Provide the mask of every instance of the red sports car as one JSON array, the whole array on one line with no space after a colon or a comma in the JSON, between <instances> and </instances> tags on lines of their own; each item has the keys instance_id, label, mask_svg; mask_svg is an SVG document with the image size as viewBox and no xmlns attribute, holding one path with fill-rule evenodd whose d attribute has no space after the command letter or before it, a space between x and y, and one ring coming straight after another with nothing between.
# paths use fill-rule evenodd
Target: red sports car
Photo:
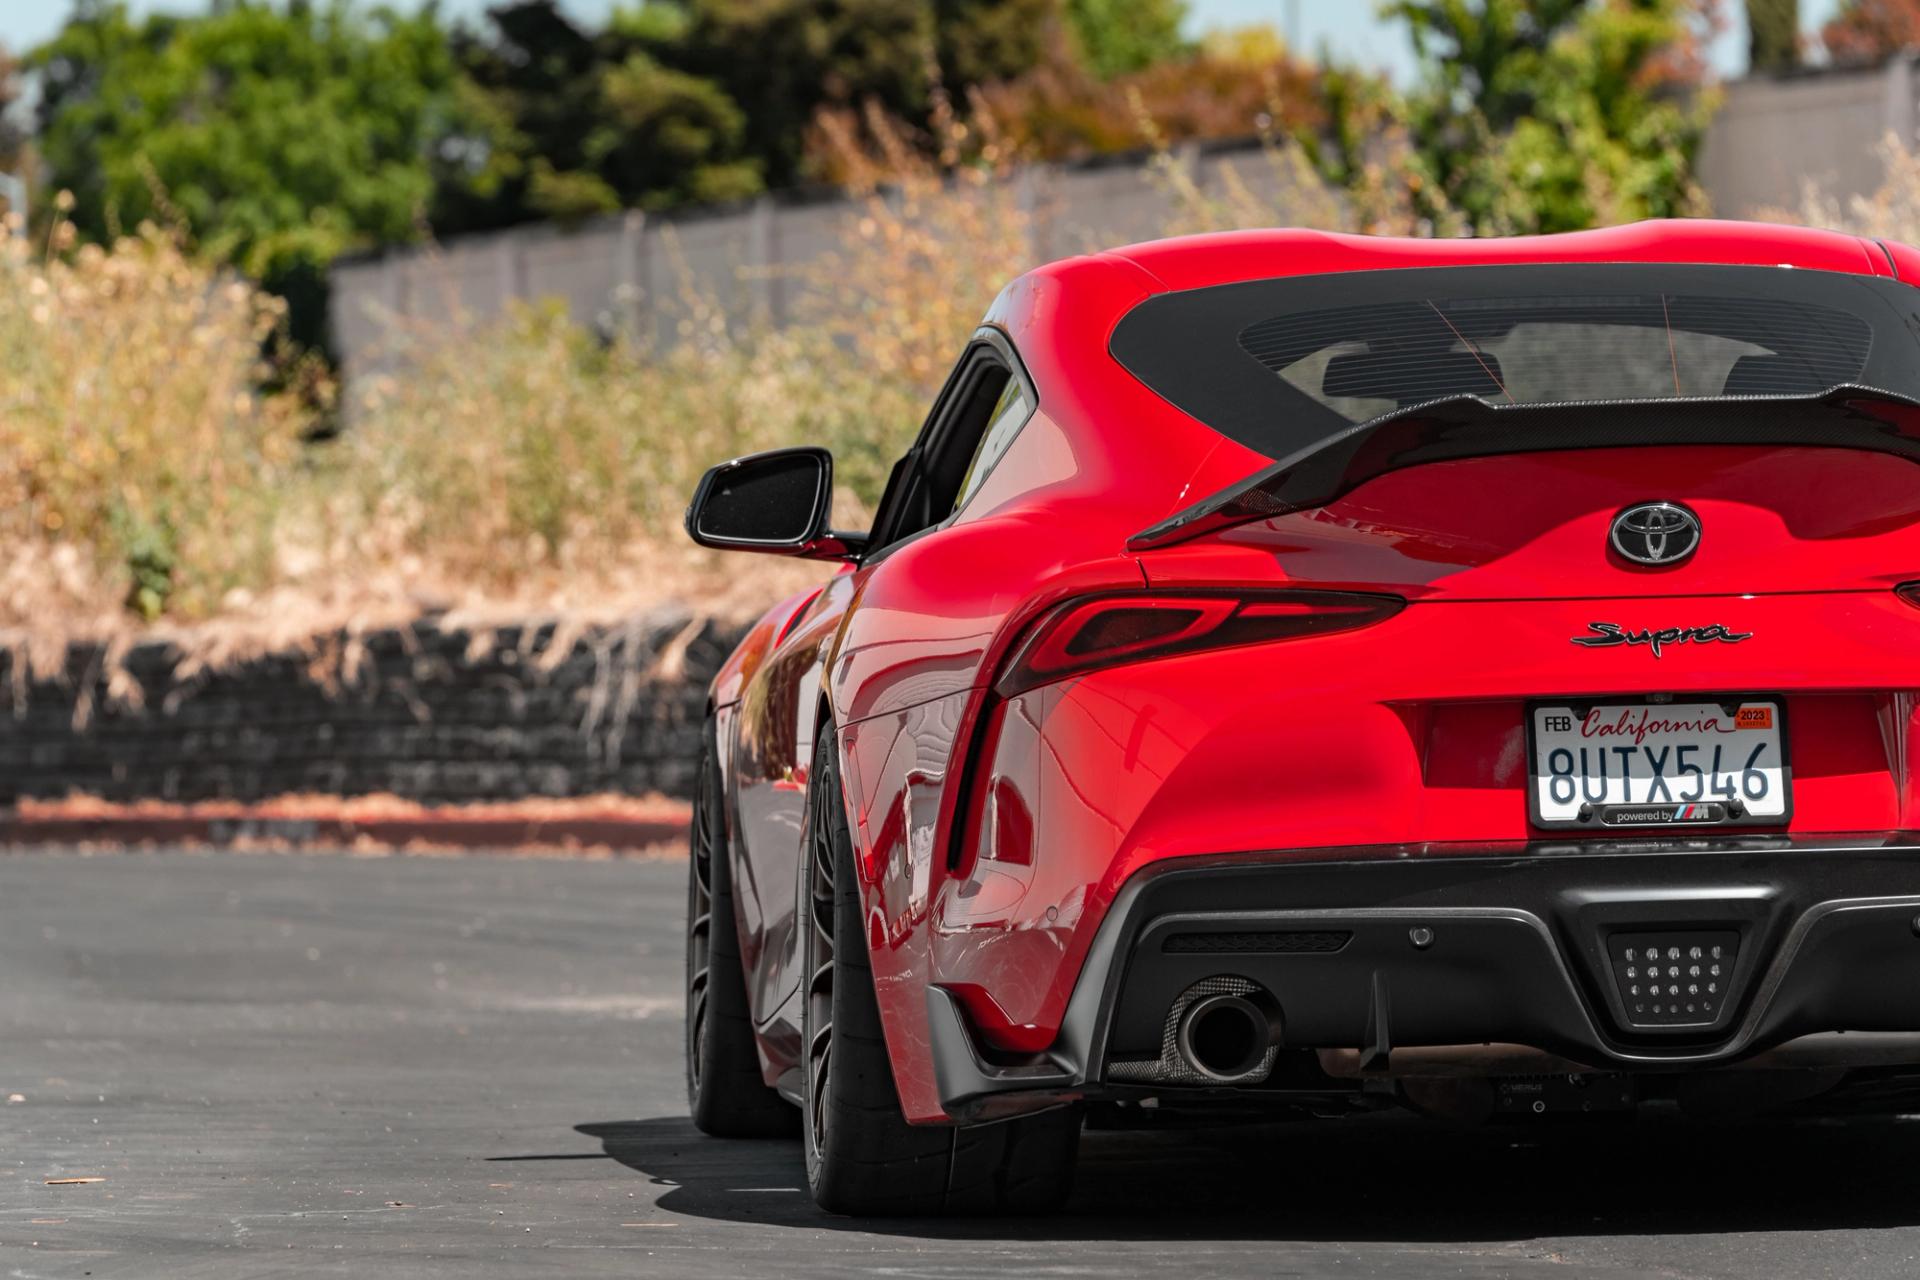
<instances>
[{"instance_id":1,"label":"red sports car","mask_svg":"<svg viewBox=\"0 0 1920 1280\"><path fill-rule=\"evenodd\" d=\"M721 464L702 481L686 523L700 544L842 562L827 585L767 612L712 683L689 893L687 1063L693 1119L714 1135L802 1131L811 1190L829 1210L863 1213L1043 1209L1065 1195L1082 1121L1342 1114L1397 1105L1454 1117L1608 1112L1655 1100L1696 1112L1910 1104L1920 1085L1920 250L1831 232L1692 220L1518 240L1408 241L1282 230L1169 240L1054 263L1019 278L995 302L891 478L870 531L830 531L831 458L821 449L787 449Z\"/></svg>"}]
</instances>

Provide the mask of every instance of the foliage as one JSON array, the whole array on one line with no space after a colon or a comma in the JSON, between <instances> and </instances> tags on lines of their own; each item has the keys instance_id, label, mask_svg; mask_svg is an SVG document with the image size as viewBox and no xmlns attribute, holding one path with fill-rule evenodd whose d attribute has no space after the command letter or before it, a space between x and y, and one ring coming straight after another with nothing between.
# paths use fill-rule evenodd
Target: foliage
<instances>
[{"instance_id":1,"label":"foliage","mask_svg":"<svg viewBox=\"0 0 1920 1280\"><path fill-rule=\"evenodd\" d=\"M1064 0L1064 12L1079 62L1095 76L1106 79L1143 70L1158 63L1179 61L1191 51L1180 31L1189 11L1186 0Z\"/></svg>"},{"instance_id":2,"label":"foliage","mask_svg":"<svg viewBox=\"0 0 1920 1280\"><path fill-rule=\"evenodd\" d=\"M1059 0L932 0L931 8L931 24L923 28L921 62L923 77L915 87L922 113L937 109L936 93L944 87L964 92L972 86L1012 78L1038 63L1055 28ZM861 102L865 96L855 93L845 100ZM927 49L933 52L932 64L927 63ZM1155 0L1134 0L1149 5Z\"/></svg>"},{"instance_id":3,"label":"foliage","mask_svg":"<svg viewBox=\"0 0 1920 1280\"><path fill-rule=\"evenodd\" d=\"M999 170L952 195L937 164L898 144L867 155L868 179L909 199L866 198L845 224L844 253L861 257L863 272L819 271L842 320L778 332L734 333L694 294L692 319L669 349L600 340L550 307L529 306L489 324L391 337L404 374L361 378L344 408L351 427L334 440L299 448L314 424L314 394L258 389L300 383L301 371L262 365L282 311L270 297L189 257L174 240L153 231L71 253L72 229L61 225L51 257L15 230L0 261L0 437L17 464L0 477L0 518L18 554L0 598L0 626L110 627L114 615L185 620L222 616L284 635L298 618L318 627L391 609L514 599L519 610L695 597L723 610L761 605L774 592L819 576L817 566L721 558L689 546L677 527L682 506L701 470L716 458L807 438L835 448L851 521L859 521L992 291L1026 263L1025 213ZM61 332L91 335L87 343L48 342Z\"/></svg>"},{"instance_id":4,"label":"foliage","mask_svg":"<svg viewBox=\"0 0 1920 1280\"><path fill-rule=\"evenodd\" d=\"M581 29L548 0L514 0L489 11L484 29L446 32L431 4L408 14L345 0L232 0L198 16L134 16L123 0L80 0L64 29L30 58L40 79L39 128L46 171L38 186L74 194L73 222L83 239L106 244L123 228L154 218L293 301L292 332L303 345L323 342L325 267L342 251L546 218L574 219L621 208L735 200L805 178L804 136L818 109L871 102L924 125L938 84L964 88L1028 72L1057 33L1057 0L646 0L618 9L602 30Z\"/></svg>"},{"instance_id":5,"label":"foliage","mask_svg":"<svg viewBox=\"0 0 1920 1280\"><path fill-rule=\"evenodd\" d=\"M747 152L744 111L718 82L672 65L689 25L679 8L659 3L621 14L600 34L584 32L547 0L521 0L488 10L489 34L461 30L452 39L461 72L459 124L439 147L432 224L441 235L511 224L533 218L571 219L631 206L652 208L693 200L724 200L753 195L763 189L762 165Z\"/></svg>"},{"instance_id":6,"label":"foliage","mask_svg":"<svg viewBox=\"0 0 1920 1280\"><path fill-rule=\"evenodd\" d=\"M700 554L681 544L676 523L700 473L717 459L808 439L835 447L851 498L872 501L882 476L876 436L897 437L905 401L865 374L823 335L804 330L756 334L749 342L706 327L665 352L621 342L606 347L555 308L528 304L475 332L427 338L410 349L406 377L376 379L356 392L354 429L337 443L322 475L334 526L376 532L378 542L429 567L434 578L500 591L551 568L578 574L585 589L612 564L644 545L657 564Z\"/></svg>"},{"instance_id":7,"label":"foliage","mask_svg":"<svg viewBox=\"0 0 1920 1280\"><path fill-rule=\"evenodd\" d=\"M1760 215L1768 220L1840 230L1856 235L1889 239L1920 247L1920 154L1891 132L1878 144L1884 167L1884 180L1876 190L1839 200L1828 195L1810 179L1806 181L1798 207L1790 210L1767 210Z\"/></svg>"},{"instance_id":8,"label":"foliage","mask_svg":"<svg viewBox=\"0 0 1920 1280\"><path fill-rule=\"evenodd\" d=\"M1460 220L1432 197L1421 198L1406 179L1413 162L1406 133L1392 113L1394 101L1384 84L1371 78L1334 71L1326 80L1336 122L1354 132L1291 133L1273 125L1265 129L1256 159L1250 163L1222 158L1216 164L1214 180L1204 186L1147 122L1156 144L1153 166L1157 183L1170 199L1170 214L1162 234L1192 234L1272 226L1308 227L1375 235L1424 236L1460 234Z\"/></svg>"},{"instance_id":9,"label":"foliage","mask_svg":"<svg viewBox=\"0 0 1920 1280\"><path fill-rule=\"evenodd\" d=\"M31 176L33 160L30 135L20 118L18 109L22 98L21 64L12 54L0 47L0 173L26 178ZM11 212L26 213L25 208Z\"/></svg>"},{"instance_id":10,"label":"foliage","mask_svg":"<svg viewBox=\"0 0 1920 1280\"><path fill-rule=\"evenodd\" d=\"M509 0L488 10L480 25L444 30L431 4L406 16L356 0L231 0L200 16L134 16L123 0L81 0L63 30L31 58L43 84L38 110L47 171L38 187L74 193L73 222L83 239L106 244L124 227L154 218L289 300L291 335L302 345L324 344L327 266L341 252L545 220L576 221L620 209L732 201L808 179L842 180L829 148L808 150L823 115L856 121L871 106L928 148L945 93L978 101L1002 122L1003 142L1027 155L1054 159L1140 147L1140 117L1152 116L1164 141L1244 136L1261 127L1318 128L1312 71L1261 28L1193 47L1180 37L1183 0L627 0L597 29L574 23L553 0Z\"/></svg>"},{"instance_id":11,"label":"foliage","mask_svg":"<svg viewBox=\"0 0 1920 1280\"><path fill-rule=\"evenodd\" d=\"M1754 71L1782 71L1798 66L1800 59L1800 17L1798 0L1744 0L1749 32L1749 64Z\"/></svg>"},{"instance_id":12,"label":"foliage","mask_svg":"<svg viewBox=\"0 0 1920 1280\"><path fill-rule=\"evenodd\" d=\"M1385 11L1408 25L1424 76L1405 104L1416 194L1434 215L1453 210L1477 233L1562 231L1647 217L1703 212L1703 200L1691 174L1713 102L1698 87L1701 77L1700 38L1717 11L1709 0L1394 0Z\"/></svg>"},{"instance_id":13,"label":"foliage","mask_svg":"<svg viewBox=\"0 0 1920 1280\"><path fill-rule=\"evenodd\" d=\"M810 273L820 311L812 318L836 344L852 349L888 407L887 434L863 452L863 468L877 487L970 334L1004 282L1034 265L1033 215L1014 169L1024 156L1003 137L990 113L962 121L944 96L937 98L931 148L923 148L908 127L872 106L861 117L823 116L820 150L858 199L858 214L847 221L839 248Z\"/></svg>"},{"instance_id":14,"label":"foliage","mask_svg":"<svg viewBox=\"0 0 1920 1280\"><path fill-rule=\"evenodd\" d=\"M701 468L716 457L804 439L834 448L851 522L857 522L997 287L1035 262L1034 187L1015 171L1044 147L1153 144L1167 205L1164 234L1281 223L1400 234L1455 234L1472 227L1634 213L1623 179L1666 156L1662 134L1607 135L1608 111L1636 93L1669 111L1685 75L1639 48L1647 31L1621 19L1648 8L1614 0L1538 33L1525 26L1461 47L1421 91L1428 105L1451 82L1476 119L1485 152L1438 156L1452 138L1369 77L1335 71L1317 82L1268 35L1243 33L1195 51L1178 76L1158 65L1103 81L1080 70L1072 95L1042 96L1039 77L1068 75L1053 59L954 101L930 75L917 114L888 113L882 102L814 114L809 161L853 188L838 254L816 265L801 291L819 310L784 332L733 329L695 294L677 342L663 348L590 334L553 309L533 305L489 323L392 336L393 370L355 382L338 439L297 449L316 412L301 369L264 365L281 308L152 231L74 252L60 223L50 256L6 239L0 337L0 430L17 465L0 478L0 520L20 548L0 600L0 622L19 627L54 618L236 619L278 632L431 606L605 610L678 596L744 609L820 574L818 566L700 552L678 532L681 506ZM696 78L738 102L724 78L660 51L693 38L700 14L651 4L620 17L621 56L546 27L550 96L532 75L469 87L450 109L475 151L444 150L436 163L461 165L481 213L492 191L587 211L639 188L581 133L571 153L533 140L540 129L565 133L573 71L634 68L636 112L670 101L689 119L723 123L725 112L690 109L705 93L655 71ZM1578 181L1520 172L1524 129L1568 108L1542 76L1621 77L1573 117L1597 171ZM1201 187L1170 144L1234 122L1264 130L1269 145ZM1481 83L1472 51L1521 46L1533 77ZM1545 213L1503 195L1476 215L1454 205L1503 176ZM753 150L744 133L736 151L688 148L722 169ZM1187 110L1170 84L1218 86ZM99 335L89 343L47 343L48 332ZM1036 126L1043 105L1069 123Z\"/></svg>"},{"instance_id":15,"label":"foliage","mask_svg":"<svg viewBox=\"0 0 1920 1280\"><path fill-rule=\"evenodd\" d=\"M261 348L282 322L282 307L241 280L222 276L186 255L175 241L148 228L106 247L86 245L70 256L41 257L16 224L0 245L0 446L11 463L0 475L0 527L15 550L4 595L22 607L44 602L49 592L96 603L117 599L141 617L217 610L227 591L270 573L275 534L275 491L289 479L309 410L292 391L262 392ZM71 243L71 227L56 224L55 247ZM21 554L21 548L46 548L54 554Z\"/></svg>"},{"instance_id":16,"label":"foliage","mask_svg":"<svg viewBox=\"0 0 1920 1280\"><path fill-rule=\"evenodd\" d=\"M1080 157L1137 149L1149 140L1141 121L1150 120L1157 140L1168 145L1207 139L1242 139L1270 127L1306 132L1318 131L1326 119L1317 95L1318 71L1285 55L1284 46L1256 28L1208 41L1180 60L1163 60L1101 80L1076 60L1056 53L1026 75L980 88L973 97L996 120L1000 136L1023 154L1052 158Z\"/></svg>"},{"instance_id":17,"label":"foliage","mask_svg":"<svg viewBox=\"0 0 1920 1280\"><path fill-rule=\"evenodd\" d=\"M1875 64L1899 53L1920 47L1920 0L1844 0L1837 14L1822 27L1821 42L1830 58L1837 64Z\"/></svg>"},{"instance_id":18,"label":"foliage","mask_svg":"<svg viewBox=\"0 0 1920 1280\"><path fill-rule=\"evenodd\" d=\"M72 223L91 242L110 243L121 229L152 218L187 230L205 249L272 287L309 276L344 249L413 240L431 188L426 153L444 125L454 73L444 40L431 11L413 17L382 9L364 15L342 0L280 9L258 0L234 0L199 18L133 17L119 0L87 1L29 62L40 77L39 148L44 167L43 189L73 193ZM317 343L324 314L297 315L298 338Z\"/></svg>"},{"instance_id":19,"label":"foliage","mask_svg":"<svg viewBox=\"0 0 1920 1280\"><path fill-rule=\"evenodd\" d=\"M510 3L488 10L489 35L460 30L451 37L452 54L459 68L456 116L435 152L432 223L441 236L510 224L530 216L575 217L619 206L618 197L605 182L585 167L582 142L600 104L597 71L600 54L591 39L549 3Z\"/></svg>"},{"instance_id":20,"label":"foliage","mask_svg":"<svg viewBox=\"0 0 1920 1280\"><path fill-rule=\"evenodd\" d=\"M843 0L648 0L617 10L603 32L583 31L548 0L520 0L488 11L488 30L456 32L453 47L464 74L462 126L443 149L433 224L443 234L546 217L574 217L615 209L737 199L803 179L805 130L817 111L874 102L904 118L925 123L935 84L967 86L1017 75L1039 61L1055 0Z\"/></svg>"},{"instance_id":21,"label":"foliage","mask_svg":"<svg viewBox=\"0 0 1920 1280\"><path fill-rule=\"evenodd\" d=\"M679 527L684 501L703 470L717 459L804 440L834 449L843 523L863 526L890 468L990 295L1024 258L1023 217L1009 184L990 180L969 197L952 194L905 148L893 154L913 167L887 176L894 199L868 198L844 221L842 253L861 257L860 273L818 263L815 297L833 299L814 323L781 330L735 331L699 292L687 290L688 318L666 348L618 337L605 343L552 306L526 305L478 327L394 335L403 374L364 380L351 398L352 429L332 446L310 492L311 525L332 531L328 564L404 566L410 592L437 583L441 598L464 602L536 599L543 608L589 609L681 598L721 612L751 609L822 576L819 565L708 553L689 545Z\"/></svg>"}]
</instances>

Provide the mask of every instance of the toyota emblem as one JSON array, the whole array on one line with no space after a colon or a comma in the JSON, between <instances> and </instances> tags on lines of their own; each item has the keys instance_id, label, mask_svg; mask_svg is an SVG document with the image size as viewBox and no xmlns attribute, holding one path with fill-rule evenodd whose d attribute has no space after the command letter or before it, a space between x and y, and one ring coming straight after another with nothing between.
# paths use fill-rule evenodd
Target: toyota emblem
<instances>
[{"instance_id":1,"label":"toyota emblem","mask_svg":"<svg viewBox=\"0 0 1920 1280\"><path fill-rule=\"evenodd\" d=\"M1651 566L1671 565L1686 559L1697 549L1701 538L1701 524L1696 514L1684 506L1668 502L1649 502L1628 507L1614 516L1610 533L1610 544L1625 558L1639 564Z\"/></svg>"}]
</instances>

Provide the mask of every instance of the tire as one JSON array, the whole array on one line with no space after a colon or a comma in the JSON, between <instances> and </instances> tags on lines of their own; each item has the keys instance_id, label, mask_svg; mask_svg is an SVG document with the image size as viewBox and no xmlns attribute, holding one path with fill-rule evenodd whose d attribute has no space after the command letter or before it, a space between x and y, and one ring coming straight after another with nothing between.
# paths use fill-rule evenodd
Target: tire
<instances>
[{"instance_id":1,"label":"tire","mask_svg":"<svg viewBox=\"0 0 1920 1280\"><path fill-rule=\"evenodd\" d=\"M1060 1207L1069 1193L1080 1133L1080 1113L1072 1107L983 1126L910 1126L904 1118L880 1022L846 815L838 778L831 725L823 725L809 783L808 848L801 888L806 991L803 1013L804 1064L802 1121L808 1183L818 1205L831 1212L858 1216L1049 1212Z\"/></svg>"},{"instance_id":2,"label":"tire","mask_svg":"<svg viewBox=\"0 0 1920 1280\"><path fill-rule=\"evenodd\" d=\"M763 1081L748 1004L731 896L721 782L714 721L710 718L705 727L690 832L686 967L685 1062L689 1109L694 1125L706 1134L724 1137L790 1137L798 1127L799 1112Z\"/></svg>"}]
</instances>

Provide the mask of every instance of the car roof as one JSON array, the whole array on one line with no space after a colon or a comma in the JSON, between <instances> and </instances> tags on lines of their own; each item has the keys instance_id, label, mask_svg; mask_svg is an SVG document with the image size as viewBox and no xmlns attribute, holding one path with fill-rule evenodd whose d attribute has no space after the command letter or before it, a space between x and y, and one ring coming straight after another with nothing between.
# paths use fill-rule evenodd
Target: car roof
<instances>
[{"instance_id":1,"label":"car roof","mask_svg":"<svg viewBox=\"0 0 1920 1280\"><path fill-rule=\"evenodd\" d=\"M1551 235L1468 239L1382 237L1301 229L1252 230L1190 236L1125 246L1096 256L1121 259L1151 276L1161 289L1176 290L1294 275L1417 267L1542 263L1657 262L1779 266L1902 278L1895 261L1915 262L1912 249L1845 233L1776 224L1706 219L1651 220L1603 229ZM1910 269L1905 278L1920 284Z\"/></svg>"},{"instance_id":2,"label":"car roof","mask_svg":"<svg viewBox=\"0 0 1920 1280\"><path fill-rule=\"evenodd\" d=\"M1273 229L1206 234L1149 242L1057 260L1012 280L990 309L986 322L1013 337L1046 406L1070 434L1122 459L1197 457L1194 469L1115 464L1130 480L1138 509L1156 519L1179 506L1186 495L1210 492L1244 477L1272 459L1221 434L1124 372L1109 350L1114 329L1126 314L1157 293L1303 275L1425 267L1511 264L1662 263L1788 267L1878 277L1920 285L1920 251L1900 243L1785 225L1690 219L1649 221L1601 230L1543 236L1471 239L1426 239L1367 236L1301 229Z\"/></svg>"}]
</instances>

